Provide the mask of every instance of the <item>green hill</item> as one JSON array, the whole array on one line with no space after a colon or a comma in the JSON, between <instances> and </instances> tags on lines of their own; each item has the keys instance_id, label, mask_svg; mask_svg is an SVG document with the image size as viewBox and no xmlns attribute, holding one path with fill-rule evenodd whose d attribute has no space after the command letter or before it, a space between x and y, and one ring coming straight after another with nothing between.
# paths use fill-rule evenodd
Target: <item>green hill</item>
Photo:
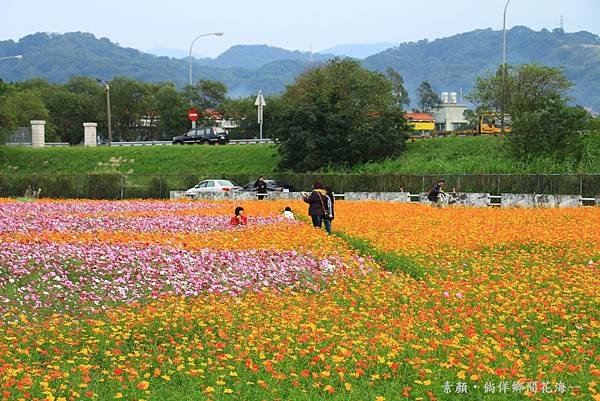
<instances>
[{"instance_id":1,"label":"green hill","mask_svg":"<svg viewBox=\"0 0 600 401\"><path fill-rule=\"evenodd\" d=\"M38 33L24 37L17 42L10 40L0 42L0 56L24 54L24 60L0 63L0 77L6 81L20 81L33 78L42 78L55 83L64 83L74 76L102 77L107 80L120 75L148 82L174 82L180 87L188 83L188 60L156 56L120 46L105 38L99 39L88 33L75 32L63 34ZM362 63L368 68L380 71L392 66L402 74L413 101L416 100L416 87L424 80L428 80L438 92L451 91L467 93L473 86L475 77L494 71L501 61L502 32L486 28L435 40L405 43L366 58ZM535 31L525 27L514 27L507 32L507 59L510 64L537 63L553 66L564 66L566 75L576 84L572 94L575 102L600 110L600 37L588 32L567 33L559 29ZM232 97L247 96L261 89L267 95L281 93L298 75L316 63L334 57L327 54L313 54L260 45L238 45L231 48L215 59L198 59L194 61L194 76L220 81L226 84Z\"/></svg>"},{"instance_id":2,"label":"green hill","mask_svg":"<svg viewBox=\"0 0 600 401\"><path fill-rule=\"evenodd\" d=\"M253 174L273 172L278 161L276 148L270 145L202 146L157 146L135 147L100 147L94 148L72 147L63 147L37 149L5 146L0 148L0 173L12 173L33 174L37 173L60 174L70 174L116 172L134 174L218 174L222 173L235 174Z\"/></svg>"},{"instance_id":3,"label":"green hill","mask_svg":"<svg viewBox=\"0 0 600 401\"><path fill-rule=\"evenodd\" d=\"M145 147L110 147L84 148L80 147L35 149L19 147L0 147L0 174L20 173L27 174L43 173L56 174L75 174L101 172L115 172L150 175L155 174L194 174L198 175L241 174L257 175L275 173L279 159L276 146L270 145L224 146L167 146ZM600 165L579 171L578 167L567 164L557 164L543 159L528 165L515 163L504 151L500 137L448 137L417 140L408 144L407 151L399 158L357 166L348 171L332 170L327 173L346 172L364 174L441 174L482 173L582 173L600 171Z\"/></svg>"},{"instance_id":4,"label":"green hill","mask_svg":"<svg viewBox=\"0 0 600 401\"><path fill-rule=\"evenodd\" d=\"M391 66L402 74L412 100L416 100L416 88L424 80L428 80L436 92L449 91L468 93L474 85L476 77L495 72L501 62L502 40L502 31L488 29L474 31L432 41L425 40L402 44L396 47L366 58L363 63L367 68L382 71ZM507 31L507 63L512 64L537 63L552 66L564 66L566 76L575 83L572 96L577 103L600 111L600 36L586 32L566 33L561 29L534 31L526 27L518 26Z\"/></svg>"}]
</instances>

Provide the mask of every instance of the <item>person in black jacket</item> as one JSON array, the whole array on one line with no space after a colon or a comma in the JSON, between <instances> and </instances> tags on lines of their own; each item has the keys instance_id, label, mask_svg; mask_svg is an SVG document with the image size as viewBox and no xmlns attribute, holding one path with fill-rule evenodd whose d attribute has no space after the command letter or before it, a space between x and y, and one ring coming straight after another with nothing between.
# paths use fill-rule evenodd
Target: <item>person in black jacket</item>
<instances>
[{"instance_id":1,"label":"person in black jacket","mask_svg":"<svg viewBox=\"0 0 600 401\"><path fill-rule=\"evenodd\" d=\"M327 213L327 203L326 192L322 183L316 181L313 185L313 190L310 194L306 193L302 193L303 201L309 204L308 213L310 216L314 227L322 228L323 218Z\"/></svg>"},{"instance_id":2,"label":"person in black jacket","mask_svg":"<svg viewBox=\"0 0 600 401\"><path fill-rule=\"evenodd\" d=\"M267 185L264 180L264 177L261 175L256 181L254 184L254 188L256 188L258 196L258 200L262 200L266 198L267 196Z\"/></svg>"},{"instance_id":3,"label":"person in black jacket","mask_svg":"<svg viewBox=\"0 0 600 401\"><path fill-rule=\"evenodd\" d=\"M331 235L332 229L331 225L334 218L334 195L330 187L326 186L324 188L326 192L327 202L326 207L327 205L327 213L323 218L323 222L328 235Z\"/></svg>"},{"instance_id":4,"label":"person in black jacket","mask_svg":"<svg viewBox=\"0 0 600 401\"><path fill-rule=\"evenodd\" d=\"M444 193L443 189L445 185L446 180L442 178L434 185L428 193L427 195L427 199L431 202L432 206L437 207L443 207L443 203L442 203L440 198L440 194Z\"/></svg>"}]
</instances>

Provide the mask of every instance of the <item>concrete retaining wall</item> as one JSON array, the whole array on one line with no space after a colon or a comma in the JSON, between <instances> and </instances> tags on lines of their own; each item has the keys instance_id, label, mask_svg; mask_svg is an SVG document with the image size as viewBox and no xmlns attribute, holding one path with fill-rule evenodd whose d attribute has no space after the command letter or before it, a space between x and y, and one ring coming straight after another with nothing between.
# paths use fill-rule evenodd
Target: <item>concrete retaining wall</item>
<instances>
[{"instance_id":1,"label":"concrete retaining wall","mask_svg":"<svg viewBox=\"0 0 600 401\"><path fill-rule=\"evenodd\" d=\"M391 201L405 203L410 203L410 194L407 192L346 192L344 195L346 200L376 200Z\"/></svg>"},{"instance_id":2,"label":"concrete retaining wall","mask_svg":"<svg viewBox=\"0 0 600 401\"><path fill-rule=\"evenodd\" d=\"M478 207L489 207L490 203L489 193L457 193L453 194L459 205Z\"/></svg>"},{"instance_id":3,"label":"concrete retaining wall","mask_svg":"<svg viewBox=\"0 0 600 401\"><path fill-rule=\"evenodd\" d=\"M576 195L519 194L502 194L500 206L505 207L577 207L581 205L580 197ZM348 192L344 194L336 194L336 200L342 199L355 201L366 200L374 200L407 203L414 201L417 203L430 204L426 193L418 193L418 201L416 194L412 195L406 192ZM487 207L491 205L489 193L456 193L452 195L458 200L457 205L475 207ZM245 192L200 193L195 199L206 199L217 200L221 199L256 200L258 195L254 192ZM300 192L269 192L266 199L293 199L300 200L302 197ZM179 199L186 198L185 191L170 191L170 199ZM595 204L600 207L600 194L595 199Z\"/></svg>"},{"instance_id":4,"label":"concrete retaining wall","mask_svg":"<svg viewBox=\"0 0 600 401\"><path fill-rule=\"evenodd\" d=\"M501 194L501 206L506 207L576 207L580 206L580 197L576 195L559 195L537 194Z\"/></svg>"}]
</instances>

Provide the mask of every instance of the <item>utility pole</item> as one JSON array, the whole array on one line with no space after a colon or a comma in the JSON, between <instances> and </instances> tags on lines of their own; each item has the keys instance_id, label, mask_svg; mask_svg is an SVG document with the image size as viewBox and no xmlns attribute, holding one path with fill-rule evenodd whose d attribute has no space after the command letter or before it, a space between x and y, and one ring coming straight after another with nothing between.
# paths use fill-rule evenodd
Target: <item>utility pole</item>
<instances>
[{"instance_id":1,"label":"utility pole","mask_svg":"<svg viewBox=\"0 0 600 401\"><path fill-rule=\"evenodd\" d=\"M103 84L105 88L106 92L107 115L108 131L108 146L111 146L112 140L111 114L110 97L110 88L109 84L105 81L97 77L96 81Z\"/></svg>"},{"instance_id":2,"label":"utility pole","mask_svg":"<svg viewBox=\"0 0 600 401\"><path fill-rule=\"evenodd\" d=\"M507 8L511 0L507 0L504 8L503 21L503 36L502 59L502 96L501 119L501 133L504 134L504 129L506 94L506 16Z\"/></svg>"}]
</instances>

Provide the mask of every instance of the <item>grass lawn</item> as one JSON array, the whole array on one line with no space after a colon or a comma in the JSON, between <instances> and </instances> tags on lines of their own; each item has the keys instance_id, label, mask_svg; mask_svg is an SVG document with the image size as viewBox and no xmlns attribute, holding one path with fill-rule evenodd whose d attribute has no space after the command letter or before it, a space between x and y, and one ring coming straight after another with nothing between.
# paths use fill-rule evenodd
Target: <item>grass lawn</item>
<instances>
[{"instance_id":1,"label":"grass lawn","mask_svg":"<svg viewBox=\"0 0 600 401\"><path fill-rule=\"evenodd\" d=\"M18 147L0 147L0 173L56 173L75 174L97 172L117 172L135 174L173 174L188 173L204 175L219 174L269 174L275 172L279 159L276 145L240 145L236 146L167 146L145 147L112 147L84 148L80 147L35 149ZM399 157L355 166L349 169L333 168L322 172L331 173L383 174L446 174L469 173L532 173L587 173L600 171L600 164L583 168L573 162L558 163L544 158L527 163L516 162L506 152L502 138L496 137L480 136L476 137L443 137L417 140L407 144L407 150Z\"/></svg>"},{"instance_id":2,"label":"grass lawn","mask_svg":"<svg viewBox=\"0 0 600 401\"><path fill-rule=\"evenodd\" d=\"M354 167L349 171L355 173L388 174L429 174L444 173L448 174L467 173L514 173L518 174L529 173L584 173L600 171L600 165L593 168L579 169L577 165L566 162L560 163L545 159L535 160L530 163L521 163L514 160L506 153L502 137L477 136L475 137L442 137L426 139L421 139L408 143L406 152L399 157L373 163L368 163Z\"/></svg>"},{"instance_id":3,"label":"grass lawn","mask_svg":"<svg viewBox=\"0 0 600 401\"><path fill-rule=\"evenodd\" d=\"M0 150L0 173L69 173L118 172L140 174L200 173L204 174L223 173L263 173L267 174L275 170L278 161L277 148L272 145L240 145L238 146L158 146L136 147L104 147L90 148L76 147L35 149L19 147L5 147Z\"/></svg>"}]
</instances>

